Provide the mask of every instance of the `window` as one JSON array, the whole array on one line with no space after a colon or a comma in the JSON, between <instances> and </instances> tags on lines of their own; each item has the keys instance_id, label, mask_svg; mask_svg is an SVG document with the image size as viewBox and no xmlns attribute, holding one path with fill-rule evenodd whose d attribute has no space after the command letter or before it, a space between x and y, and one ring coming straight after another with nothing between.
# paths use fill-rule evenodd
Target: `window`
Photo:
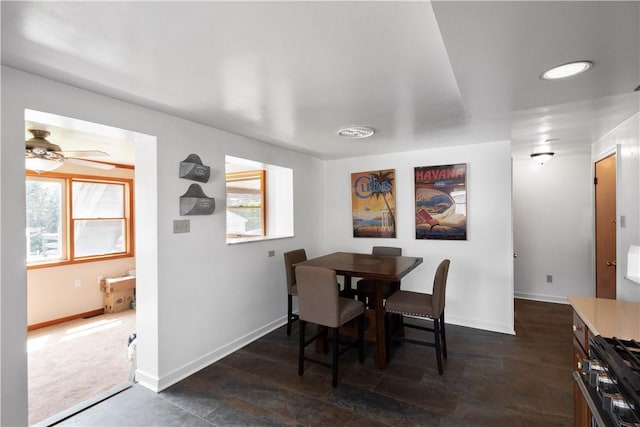
<instances>
[{"instance_id":1,"label":"window","mask_svg":"<svg viewBox=\"0 0 640 427\"><path fill-rule=\"evenodd\" d=\"M110 183L83 181L72 181L73 200L72 205L72 216L74 236L74 257L96 256L123 252L126 232L125 203L125 185L121 183Z\"/></svg>"},{"instance_id":2,"label":"window","mask_svg":"<svg viewBox=\"0 0 640 427\"><path fill-rule=\"evenodd\" d=\"M26 232L27 240L27 262L62 260L65 256L60 238L63 232L63 224L64 191L65 181L60 179L28 178L26 182L27 226Z\"/></svg>"},{"instance_id":3,"label":"window","mask_svg":"<svg viewBox=\"0 0 640 427\"><path fill-rule=\"evenodd\" d=\"M227 173L226 178L227 235L227 237L236 237L265 236L266 232L265 219L265 170L254 171Z\"/></svg>"},{"instance_id":4,"label":"window","mask_svg":"<svg viewBox=\"0 0 640 427\"><path fill-rule=\"evenodd\" d=\"M293 210L293 169L226 155L225 160L226 192L226 243L232 244L289 237L293 236L294 221Z\"/></svg>"},{"instance_id":5,"label":"window","mask_svg":"<svg viewBox=\"0 0 640 427\"><path fill-rule=\"evenodd\" d=\"M30 266L39 264L66 263L109 257L132 255L132 219L130 214L132 203L132 185L131 180L75 177L61 174L55 177L27 176L26 185L27 207L27 262Z\"/></svg>"}]
</instances>

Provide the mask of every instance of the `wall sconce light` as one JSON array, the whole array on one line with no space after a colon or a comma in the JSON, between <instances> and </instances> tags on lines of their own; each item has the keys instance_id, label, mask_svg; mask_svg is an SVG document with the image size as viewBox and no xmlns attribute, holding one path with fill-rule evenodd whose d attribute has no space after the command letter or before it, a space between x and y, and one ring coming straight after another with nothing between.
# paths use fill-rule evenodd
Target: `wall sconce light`
<instances>
[{"instance_id":1,"label":"wall sconce light","mask_svg":"<svg viewBox=\"0 0 640 427\"><path fill-rule=\"evenodd\" d=\"M530 156L535 162L540 164L541 165L542 165L554 156L555 152L539 152L537 153L532 153Z\"/></svg>"}]
</instances>

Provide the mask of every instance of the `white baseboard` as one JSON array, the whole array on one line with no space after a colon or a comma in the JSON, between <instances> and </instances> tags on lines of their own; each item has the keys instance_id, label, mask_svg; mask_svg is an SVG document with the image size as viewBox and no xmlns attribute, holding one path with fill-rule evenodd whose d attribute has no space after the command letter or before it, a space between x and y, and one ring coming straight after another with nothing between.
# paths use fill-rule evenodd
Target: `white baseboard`
<instances>
[{"instance_id":1,"label":"white baseboard","mask_svg":"<svg viewBox=\"0 0 640 427\"><path fill-rule=\"evenodd\" d=\"M445 311L445 321L447 325L450 324L477 329L494 332L502 333L511 335L515 335L515 331L513 323L509 324L483 321L479 321L476 319L467 318L459 316L452 316Z\"/></svg>"},{"instance_id":2,"label":"white baseboard","mask_svg":"<svg viewBox=\"0 0 640 427\"><path fill-rule=\"evenodd\" d=\"M159 378L148 374L144 372L139 369L137 369L135 373L135 381L139 384L152 391L156 393L160 391L159 388Z\"/></svg>"},{"instance_id":3,"label":"white baseboard","mask_svg":"<svg viewBox=\"0 0 640 427\"><path fill-rule=\"evenodd\" d=\"M268 324L213 351L200 358L188 363L157 379L148 377L142 372L136 370L136 380L142 385L156 392L161 391L232 353L240 349L250 343L280 327L286 322L286 315L284 317Z\"/></svg>"},{"instance_id":4,"label":"white baseboard","mask_svg":"<svg viewBox=\"0 0 640 427\"><path fill-rule=\"evenodd\" d=\"M514 297L520 299L533 300L535 301L546 302L564 304L569 304L567 297L552 296L550 295L536 294L520 292L514 292Z\"/></svg>"}]
</instances>

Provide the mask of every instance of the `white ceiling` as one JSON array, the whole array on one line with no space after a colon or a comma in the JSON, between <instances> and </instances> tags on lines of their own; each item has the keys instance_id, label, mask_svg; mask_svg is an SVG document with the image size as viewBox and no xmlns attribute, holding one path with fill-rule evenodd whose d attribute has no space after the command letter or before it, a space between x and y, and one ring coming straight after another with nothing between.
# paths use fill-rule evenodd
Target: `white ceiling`
<instances>
[{"instance_id":1,"label":"white ceiling","mask_svg":"<svg viewBox=\"0 0 640 427\"><path fill-rule=\"evenodd\" d=\"M590 152L590 143L640 109L640 93L633 90L640 85L640 2L447 1L267 2L18 2L2 1L2 64L252 138L328 159L512 139L514 158L524 158L546 139L557 139L551 147L559 156ZM583 75L560 81L540 81L539 76L546 68L575 60L592 60L595 66ZM374 138L347 141L335 133L346 125L365 125L377 130ZM86 142L78 148L69 133L64 141L50 139L65 149L91 149Z\"/></svg>"}]
</instances>

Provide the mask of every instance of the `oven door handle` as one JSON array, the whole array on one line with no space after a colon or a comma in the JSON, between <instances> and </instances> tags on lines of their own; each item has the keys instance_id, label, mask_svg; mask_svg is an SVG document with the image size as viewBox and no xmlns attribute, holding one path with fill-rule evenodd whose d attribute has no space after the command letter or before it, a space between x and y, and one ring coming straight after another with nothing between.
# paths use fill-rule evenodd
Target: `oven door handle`
<instances>
[{"instance_id":1,"label":"oven door handle","mask_svg":"<svg viewBox=\"0 0 640 427\"><path fill-rule=\"evenodd\" d=\"M608 427L609 425L604 420L601 414L602 409L596 402L593 398L589 390L582 379L581 375L577 371L573 371L572 375L580 390L589 408L592 418L595 422L598 427Z\"/></svg>"}]
</instances>

